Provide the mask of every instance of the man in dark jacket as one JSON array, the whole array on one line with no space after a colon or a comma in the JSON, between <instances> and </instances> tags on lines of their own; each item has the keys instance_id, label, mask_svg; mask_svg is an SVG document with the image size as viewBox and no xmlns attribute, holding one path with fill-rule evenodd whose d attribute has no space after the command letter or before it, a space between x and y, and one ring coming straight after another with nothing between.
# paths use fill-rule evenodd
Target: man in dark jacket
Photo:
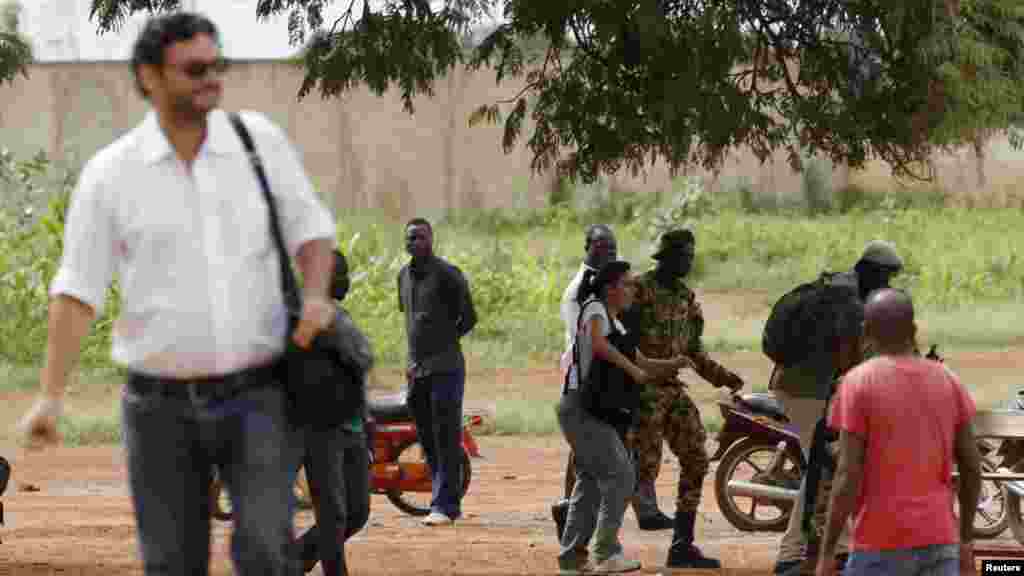
<instances>
[{"instance_id":1,"label":"man in dark jacket","mask_svg":"<svg viewBox=\"0 0 1024 576\"><path fill-rule=\"evenodd\" d=\"M427 526L448 525L460 517L463 485L461 441L465 371L465 362L459 340L471 331L477 320L468 284L463 274L457 267L434 255L432 227L426 219L415 218L405 226L406 249L412 258L410 263L403 267L398 276L398 306L404 314L408 344L408 362L409 402L414 416L419 441L424 450L433 477L432 512L422 521Z\"/></svg>"},{"instance_id":2,"label":"man in dark jacket","mask_svg":"<svg viewBox=\"0 0 1024 576\"><path fill-rule=\"evenodd\" d=\"M364 402L364 410L339 426L325 430L308 427L300 431L303 455L300 463L305 467L317 522L299 538L297 544L304 572L309 572L321 561L324 576L348 576L344 547L345 542L365 526L370 512L369 479L369 463L373 426ZM339 250L335 250L335 271L331 286L331 294L338 307L336 322L351 323L351 319L341 305L348 292L350 284L347 261ZM349 351L349 362L358 369L353 372L353 377L363 377L372 362L372 353L367 346L359 347L365 340L358 338L349 338L340 349ZM341 334L352 334L349 330Z\"/></svg>"}]
</instances>

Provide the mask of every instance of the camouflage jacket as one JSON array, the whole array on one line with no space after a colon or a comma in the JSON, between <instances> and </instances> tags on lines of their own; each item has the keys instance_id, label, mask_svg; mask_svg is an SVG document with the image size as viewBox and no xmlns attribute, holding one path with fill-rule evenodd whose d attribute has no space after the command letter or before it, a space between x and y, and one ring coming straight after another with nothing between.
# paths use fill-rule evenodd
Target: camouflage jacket
<instances>
[{"instance_id":1,"label":"camouflage jacket","mask_svg":"<svg viewBox=\"0 0 1024 576\"><path fill-rule=\"evenodd\" d=\"M675 287L664 287L656 278L653 269L636 278L636 295L633 305L625 314L626 327L637 335L639 352L650 358L664 359L683 354L694 362L696 373L716 387L728 384L731 373L708 356L704 350L701 342L704 326L704 319L699 305L692 290L688 288L682 279L677 280Z\"/></svg>"}]
</instances>

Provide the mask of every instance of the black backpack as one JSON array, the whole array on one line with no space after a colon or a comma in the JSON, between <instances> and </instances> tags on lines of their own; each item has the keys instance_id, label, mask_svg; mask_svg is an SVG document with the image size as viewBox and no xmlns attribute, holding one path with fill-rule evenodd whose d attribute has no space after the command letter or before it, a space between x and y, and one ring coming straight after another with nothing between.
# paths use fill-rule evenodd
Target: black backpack
<instances>
[{"instance_id":1,"label":"black backpack","mask_svg":"<svg viewBox=\"0 0 1024 576\"><path fill-rule=\"evenodd\" d=\"M831 317L838 306L859 300L855 282L846 281L845 274L824 272L816 280L802 284L783 295L773 306L762 335L762 352L774 362L783 366L791 366L809 358L830 335Z\"/></svg>"}]
</instances>

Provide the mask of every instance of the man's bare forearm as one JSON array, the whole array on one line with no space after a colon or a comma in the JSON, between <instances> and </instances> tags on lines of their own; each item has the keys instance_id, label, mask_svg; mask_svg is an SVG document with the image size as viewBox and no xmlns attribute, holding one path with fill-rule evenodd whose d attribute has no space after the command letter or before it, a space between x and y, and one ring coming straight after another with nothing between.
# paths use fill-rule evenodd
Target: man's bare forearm
<instances>
[{"instance_id":1,"label":"man's bare forearm","mask_svg":"<svg viewBox=\"0 0 1024 576\"><path fill-rule=\"evenodd\" d=\"M49 303L48 322L48 337L44 363L41 376L41 388L45 396L61 399L65 392L68 379L78 360L80 354L82 341L88 333L95 315L93 308L72 296L58 295Z\"/></svg>"},{"instance_id":2,"label":"man's bare forearm","mask_svg":"<svg viewBox=\"0 0 1024 576\"><path fill-rule=\"evenodd\" d=\"M981 489L981 481L980 474L962 473L960 480L961 485L958 494L960 510L960 538L961 543L968 543L973 541L973 526Z\"/></svg>"},{"instance_id":3,"label":"man's bare forearm","mask_svg":"<svg viewBox=\"0 0 1024 576\"><path fill-rule=\"evenodd\" d=\"M303 293L304 299L326 299L328 295L335 264L333 252L334 246L331 239L314 239L304 243L299 249L297 257L297 263L303 278Z\"/></svg>"},{"instance_id":4,"label":"man's bare forearm","mask_svg":"<svg viewBox=\"0 0 1024 576\"><path fill-rule=\"evenodd\" d=\"M955 435L955 453L957 467L960 473L958 496L960 507L960 534L962 543L970 543L973 539L973 523L981 488L981 457L977 447L977 443L972 422L968 422L957 428Z\"/></svg>"},{"instance_id":5,"label":"man's bare forearm","mask_svg":"<svg viewBox=\"0 0 1024 576\"><path fill-rule=\"evenodd\" d=\"M833 491L825 531L823 546L823 554L834 555L842 529L854 511L859 490L859 484L844 473L837 473L833 487Z\"/></svg>"}]
</instances>

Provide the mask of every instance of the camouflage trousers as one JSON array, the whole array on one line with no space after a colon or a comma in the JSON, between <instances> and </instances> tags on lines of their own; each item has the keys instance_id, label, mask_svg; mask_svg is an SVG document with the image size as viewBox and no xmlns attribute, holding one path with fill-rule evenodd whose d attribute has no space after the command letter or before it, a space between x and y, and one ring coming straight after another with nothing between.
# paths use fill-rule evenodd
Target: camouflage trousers
<instances>
[{"instance_id":1,"label":"camouflage trousers","mask_svg":"<svg viewBox=\"0 0 1024 576\"><path fill-rule=\"evenodd\" d=\"M703 481L709 469L709 461L705 446L706 434L698 408L680 384L658 385L656 399L653 403L652 410L641 411L636 423L628 435L628 448L633 453L637 469L637 493L634 498L634 504L637 514L641 515L637 501L645 495L640 492L647 490L653 495L653 487L660 471L663 439L679 462L680 470L677 489L676 512L696 512L700 504Z\"/></svg>"}]
</instances>

